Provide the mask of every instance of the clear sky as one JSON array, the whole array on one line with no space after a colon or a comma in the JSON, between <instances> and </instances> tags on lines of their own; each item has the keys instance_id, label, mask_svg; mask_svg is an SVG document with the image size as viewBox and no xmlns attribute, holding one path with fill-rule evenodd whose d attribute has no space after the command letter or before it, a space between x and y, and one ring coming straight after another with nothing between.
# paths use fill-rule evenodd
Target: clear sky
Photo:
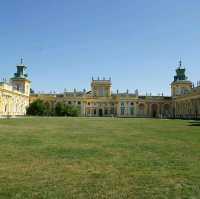
<instances>
[{"instance_id":1,"label":"clear sky","mask_svg":"<svg viewBox=\"0 0 200 199\"><path fill-rule=\"evenodd\" d=\"M51 90L62 91L66 88L72 91L74 87L80 90L84 88L89 89L92 76L97 77L112 77L113 91L117 89L121 91L139 89L141 93L151 92L155 94L163 92L167 94L171 93L169 85L172 80L177 63L180 55L187 69L187 74L191 80L195 82L200 79L200 0L5 0L0 0L0 76L9 78L15 71L15 64L19 62L22 55L25 62L29 66L28 70L29 76L32 81L32 88L37 91L49 91Z\"/></svg>"}]
</instances>

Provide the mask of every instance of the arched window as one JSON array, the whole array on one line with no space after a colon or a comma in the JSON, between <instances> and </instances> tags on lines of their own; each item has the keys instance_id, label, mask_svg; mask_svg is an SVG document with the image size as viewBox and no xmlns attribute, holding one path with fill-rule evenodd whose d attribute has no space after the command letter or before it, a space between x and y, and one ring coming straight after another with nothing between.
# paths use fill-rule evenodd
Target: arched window
<instances>
[{"instance_id":1,"label":"arched window","mask_svg":"<svg viewBox=\"0 0 200 199\"><path fill-rule=\"evenodd\" d=\"M140 116L144 116L145 105L142 103L140 104L139 105L139 113L138 111L139 115Z\"/></svg>"},{"instance_id":2,"label":"arched window","mask_svg":"<svg viewBox=\"0 0 200 199\"><path fill-rule=\"evenodd\" d=\"M6 103L5 108L5 114L7 112L8 106Z\"/></svg>"},{"instance_id":3,"label":"arched window","mask_svg":"<svg viewBox=\"0 0 200 199\"><path fill-rule=\"evenodd\" d=\"M156 104L152 104L151 107L151 111L152 117L157 117L158 111L158 105Z\"/></svg>"},{"instance_id":4,"label":"arched window","mask_svg":"<svg viewBox=\"0 0 200 199\"><path fill-rule=\"evenodd\" d=\"M134 115L134 107L131 107L130 110L130 115Z\"/></svg>"},{"instance_id":5,"label":"arched window","mask_svg":"<svg viewBox=\"0 0 200 199\"><path fill-rule=\"evenodd\" d=\"M124 115L125 113L125 107L121 107L121 115Z\"/></svg>"},{"instance_id":6,"label":"arched window","mask_svg":"<svg viewBox=\"0 0 200 199\"><path fill-rule=\"evenodd\" d=\"M168 104L164 104L163 113L164 117L170 117L170 105Z\"/></svg>"},{"instance_id":7,"label":"arched window","mask_svg":"<svg viewBox=\"0 0 200 199\"><path fill-rule=\"evenodd\" d=\"M108 110L106 108L104 112L105 114L106 116L108 114Z\"/></svg>"}]
</instances>

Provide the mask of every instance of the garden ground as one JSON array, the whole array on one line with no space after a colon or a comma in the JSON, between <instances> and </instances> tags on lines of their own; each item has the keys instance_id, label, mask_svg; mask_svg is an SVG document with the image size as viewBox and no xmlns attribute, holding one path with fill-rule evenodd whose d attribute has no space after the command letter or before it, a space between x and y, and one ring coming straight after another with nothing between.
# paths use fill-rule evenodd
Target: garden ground
<instances>
[{"instance_id":1,"label":"garden ground","mask_svg":"<svg viewBox=\"0 0 200 199\"><path fill-rule=\"evenodd\" d=\"M89 199L97 198L122 199L132 198L144 199L155 199L176 198L195 199L200 198L200 122L195 121L173 120L143 119L103 118L66 118L62 117L44 118L37 117L35 118L5 119L0 120L0 198L7 199L27 199L31 198L40 199L54 199L69 198L80 199L84 198Z\"/></svg>"}]
</instances>

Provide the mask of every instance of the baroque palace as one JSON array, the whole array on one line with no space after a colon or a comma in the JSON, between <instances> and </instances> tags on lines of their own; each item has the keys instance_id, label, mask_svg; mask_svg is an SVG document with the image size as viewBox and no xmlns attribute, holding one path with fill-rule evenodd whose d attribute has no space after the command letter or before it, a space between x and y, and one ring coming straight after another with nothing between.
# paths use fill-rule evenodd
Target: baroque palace
<instances>
[{"instance_id":1,"label":"baroque palace","mask_svg":"<svg viewBox=\"0 0 200 199\"><path fill-rule=\"evenodd\" d=\"M29 105L29 104L38 99L44 100L52 108L59 102L63 102L69 105L79 106L81 112L81 116L106 116L129 117L148 117L171 118L200 119L200 82L198 82L196 87L187 78L185 74L185 69L180 61L173 81L171 84L171 96L151 96L139 95L137 89L134 94L127 91L123 93L117 92L112 94L112 84L111 79L92 79L91 86L91 90L87 91L86 90L78 91L75 88L73 92L66 92L58 94L54 93L34 93L30 94L30 81L25 73L27 66L23 64L21 59L21 64L17 65L17 73L15 73L13 78L11 78L9 82L4 81L0 83L0 116L9 116L26 115L26 109Z\"/></svg>"}]
</instances>

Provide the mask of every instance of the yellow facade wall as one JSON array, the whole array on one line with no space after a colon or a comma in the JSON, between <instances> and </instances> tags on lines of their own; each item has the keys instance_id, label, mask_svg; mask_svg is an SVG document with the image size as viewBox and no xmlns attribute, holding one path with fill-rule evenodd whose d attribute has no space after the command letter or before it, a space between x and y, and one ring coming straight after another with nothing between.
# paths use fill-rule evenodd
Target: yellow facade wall
<instances>
[{"instance_id":1,"label":"yellow facade wall","mask_svg":"<svg viewBox=\"0 0 200 199\"><path fill-rule=\"evenodd\" d=\"M29 105L29 96L24 94L17 91L12 90L12 86L11 88L10 86L5 84L0 86L0 116L18 116L25 115L26 113L26 109Z\"/></svg>"}]
</instances>

